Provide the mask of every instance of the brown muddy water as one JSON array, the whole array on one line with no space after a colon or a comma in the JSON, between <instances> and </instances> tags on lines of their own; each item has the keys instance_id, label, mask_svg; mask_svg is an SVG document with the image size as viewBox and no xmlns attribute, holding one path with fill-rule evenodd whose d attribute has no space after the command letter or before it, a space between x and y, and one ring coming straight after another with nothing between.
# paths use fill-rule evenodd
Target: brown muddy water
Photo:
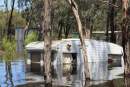
<instances>
[{"instance_id":1,"label":"brown muddy water","mask_svg":"<svg viewBox=\"0 0 130 87\"><path fill-rule=\"evenodd\" d=\"M123 78L122 73L123 72L120 66L121 65L117 66L118 64L116 66L112 64L108 64L107 62L102 62L98 63L92 63L93 66L91 67L95 70L91 70L93 74L93 75L90 76L94 79L90 81L85 81L83 71L83 65L81 64L76 66L76 65L67 64L63 65L56 65L52 67L52 72L53 82L52 80L53 87L130 87L130 78ZM14 60L16 61L7 62L1 61L0 64L0 87L45 87L44 84L43 70L40 66L40 68L36 67L35 68L31 68L30 65L27 65L24 60Z\"/></svg>"}]
</instances>

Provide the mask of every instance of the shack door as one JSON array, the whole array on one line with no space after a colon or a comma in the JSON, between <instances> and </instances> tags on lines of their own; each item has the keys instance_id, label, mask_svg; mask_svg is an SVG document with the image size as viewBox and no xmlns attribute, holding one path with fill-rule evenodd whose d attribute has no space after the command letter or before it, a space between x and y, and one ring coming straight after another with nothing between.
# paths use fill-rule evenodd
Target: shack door
<instances>
[{"instance_id":1,"label":"shack door","mask_svg":"<svg viewBox=\"0 0 130 87\"><path fill-rule=\"evenodd\" d=\"M63 64L71 64L69 63L73 64L76 64L77 62L77 53L63 53Z\"/></svg>"},{"instance_id":2,"label":"shack door","mask_svg":"<svg viewBox=\"0 0 130 87\"><path fill-rule=\"evenodd\" d=\"M77 53L63 53L63 75L68 75L69 73L72 74L76 74L77 72Z\"/></svg>"}]
</instances>

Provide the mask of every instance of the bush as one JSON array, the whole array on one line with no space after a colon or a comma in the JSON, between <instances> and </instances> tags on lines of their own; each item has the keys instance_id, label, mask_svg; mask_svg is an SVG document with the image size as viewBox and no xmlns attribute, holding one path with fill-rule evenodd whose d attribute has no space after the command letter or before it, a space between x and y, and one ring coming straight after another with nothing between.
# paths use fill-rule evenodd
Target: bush
<instances>
[{"instance_id":1,"label":"bush","mask_svg":"<svg viewBox=\"0 0 130 87\"><path fill-rule=\"evenodd\" d=\"M15 39L14 39L10 41L6 38L8 37L3 37L1 44L2 50L6 53L2 56L4 59L5 60L11 60L15 58L16 54L16 43Z\"/></svg>"},{"instance_id":2,"label":"bush","mask_svg":"<svg viewBox=\"0 0 130 87\"><path fill-rule=\"evenodd\" d=\"M37 33L35 32L30 32L25 38L25 45L26 45L31 42L37 41L38 37Z\"/></svg>"}]
</instances>

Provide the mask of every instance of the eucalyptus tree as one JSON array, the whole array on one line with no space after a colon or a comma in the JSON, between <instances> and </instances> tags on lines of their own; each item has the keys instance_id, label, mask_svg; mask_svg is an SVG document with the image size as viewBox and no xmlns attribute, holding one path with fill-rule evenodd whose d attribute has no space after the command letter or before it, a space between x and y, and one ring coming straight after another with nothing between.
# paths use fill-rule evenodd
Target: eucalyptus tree
<instances>
[{"instance_id":1,"label":"eucalyptus tree","mask_svg":"<svg viewBox=\"0 0 130 87\"><path fill-rule=\"evenodd\" d=\"M106 40L109 41L109 40L114 43L118 43L117 40L118 42L117 38L119 37L115 34L115 31L120 31L121 30L120 25L121 22L120 19L122 17L121 14L121 0L110 0L108 1L107 10L107 14L106 29ZM111 32L109 36L108 31L112 31Z\"/></svg>"},{"instance_id":2,"label":"eucalyptus tree","mask_svg":"<svg viewBox=\"0 0 130 87\"><path fill-rule=\"evenodd\" d=\"M85 42L85 37L83 33L82 25L80 17L78 11L78 6L76 2L74 1L76 0L67 0L70 5L74 15L75 19L77 23L79 36L81 44L81 45L83 52L84 62L84 66L85 72L84 70L85 74L85 77L86 79L90 79L90 75L88 63L88 59L87 54Z\"/></svg>"},{"instance_id":3,"label":"eucalyptus tree","mask_svg":"<svg viewBox=\"0 0 130 87\"><path fill-rule=\"evenodd\" d=\"M71 34L71 33L76 32L75 29L76 27L75 26L76 22L74 21L74 17L71 12L68 5L67 4L65 0L54 0L54 4L52 5L53 9L51 13L52 25L52 26L54 29L52 31L53 39L57 39L57 36L59 39L66 38ZM101 1L91 0L76 0L79 6L79 12L83 26L83 29L88 31L89 30L104 30L105 28L105 22L106 24L105 15L106 14L105 11L106 5L102 5ZM32 27L37 27L37 24L40 24L41 16L40 12L41 12L43 8L42 7L42 0L18 0L19 2L19 7L22 8L22 11L21 11L23 15L27 20L27 24L28 24Z\"/></svg>"},{"instance_id":4,"label":"eucalyptus tree","mask_svg":"<svg viewBox=\"0 0 130 87\"><path fill-rule=\"evenodd\" d=\"M125 75L129 75L130 73L130 42L129 38L130 38L129 30L127 29L129 29L130 17L130 8L128 8L128 6L129 0L122 0L123 4L122 2L123 10L123 14L122 29L122 43L124 54L123 59L124 57L124 71Z\"/></svg>"},{"instance_id":5,"label":"eucalyptus tree","mask_svg":"<svg viewBox=\"0 0 130 87\"><path fill-rule=\"evenodd\" d=\"M52 86L52 82L51 69L51 45L52 43L51 38L52 38L50 33L52 29L51 26L51 10L52 0L42 0L44 1L43 6L44 4L44 9L41 14L43 18L42 19L42 30L44 31L43 35L44 41L44 68L45 70L44 75L45 83L46 87L48 87L49 86L50 87L51 84Z\"/></svg>"}]
</instances>

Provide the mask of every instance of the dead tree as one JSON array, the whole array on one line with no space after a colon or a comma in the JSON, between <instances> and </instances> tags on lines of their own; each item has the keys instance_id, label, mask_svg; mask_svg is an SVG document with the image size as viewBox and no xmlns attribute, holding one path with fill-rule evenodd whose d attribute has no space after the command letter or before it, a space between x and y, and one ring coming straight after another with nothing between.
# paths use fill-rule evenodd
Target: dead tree
<instances>
[{"instance_id":1,"label":"dead tree","mask_svg":"<svg viewBox=\"0 0 130 87\"><path fill-rule=\"evenodd\" d=\"M82 51L83 51L84 62L84 66L85 72L84 70L85 74L85 78L88 79L90 79L90 75L88 63L87 52L87 50L85 44L85 36L83 34L82 24L79 16L78 10L78 6L76 2L74 1L76 0L67 0L70 5L72 10L77 23L79 35L81 44Z\"/></svg>"},{"instance_id":2,"label":"dead tree","mask_svg":"<svg viewBox=\"0 0 130 87\"><path fill-rule=\"evenodd\" d=\"M43 0L44 4L44 11L42 11L42 18L43 16L42 21L42 28L43 32L44 44L44 71L45 69L44 74L44 78L46 87L50 86L49 87L51 86L49 85L52 85L51 81L52 83L51 68L51 6L52 0Z\"/></svg>"}]
</instances>

